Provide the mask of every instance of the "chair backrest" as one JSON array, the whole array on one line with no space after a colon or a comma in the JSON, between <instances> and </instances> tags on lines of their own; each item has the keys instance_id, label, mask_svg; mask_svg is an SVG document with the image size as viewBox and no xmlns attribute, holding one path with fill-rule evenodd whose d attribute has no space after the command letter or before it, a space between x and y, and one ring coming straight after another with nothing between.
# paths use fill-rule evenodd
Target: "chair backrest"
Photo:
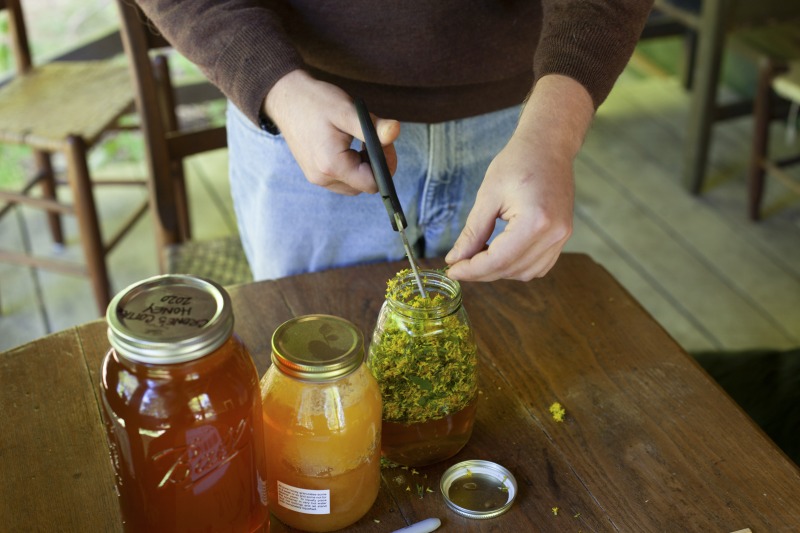
<instances>
[{"instance_id":1,"label":"chair backrest","mask_svg":"<svg viewBox=\"0 0 800 533\"><path fill-rule=\"evenodd\" d=\"M796 20L800 15L800 1L796 0L738 0L732 4L730 18L731 20L730 25L735 28L743 28L773 24L778 23L782 23L788 20Z\"/></svg>"},{"instance_id":2,"label":"chair backrest","mask_svg":"<svg viewBox=\"0 0 800 533\"><path fill-rule=\"evenodd\" d=\"M157 237L162 247L188 240L191 235L182 166L183 159L191 155L227 146L225 126L197 130L181 131L178 120L176 90L172 82L167 55L160 50L171 46L167 41L147 19L139 7L130 0L117 0L121 23L121 35L135 89L136 104L140 117L145 144L148 167L151 179L151 197L155 212ZM217 98L222 96L219 91L214 91Z\"/></svg>"},{"instance_id":3,"label":"chair backrest","mask_svg":"<svg viewBox=\"0 0 800 533\"><path fill-rule=\"evenodd\" d=\"M798 17L800 13L800 1L795 0L655 0L654 8L669 15L689 28L698 31L702 30L709 23L703 19L703 10L708 9L712 14L718 13L725 19L720 21L722 29L733 29L751 26L761 25Z\"/></svg>"}]
</instances>

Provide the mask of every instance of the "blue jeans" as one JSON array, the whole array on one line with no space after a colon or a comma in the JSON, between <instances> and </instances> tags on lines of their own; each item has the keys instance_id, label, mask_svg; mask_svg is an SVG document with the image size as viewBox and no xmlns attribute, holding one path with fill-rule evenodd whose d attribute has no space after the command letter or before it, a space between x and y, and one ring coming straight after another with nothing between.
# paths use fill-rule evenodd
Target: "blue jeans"
<instances>
[{"instance_id":1,"label":"blue jeans","mask_svg":"<svg viewBox=\"0 0 800 533\"><path fill-rule=\"evenodd\" d=\"M309 183L296 163L283 137L270 135L253 125L232 103L228 105L227 120L231 190L243 246L255 279L273 279L295 274L357 264L404 259L405 255L400 236L394 232L380 195L343 196ZM423 257L442 257L450 250L463 227L489 163L506 144L516 126L520 108L515 107L490 114L437 124L403 123L397 143L398 167L393 180L408 223L407 236ZM499 220L495 235L505 225ZM361 143L356 139L353 148L360 149Z\"/></svg>"}]
</instances>

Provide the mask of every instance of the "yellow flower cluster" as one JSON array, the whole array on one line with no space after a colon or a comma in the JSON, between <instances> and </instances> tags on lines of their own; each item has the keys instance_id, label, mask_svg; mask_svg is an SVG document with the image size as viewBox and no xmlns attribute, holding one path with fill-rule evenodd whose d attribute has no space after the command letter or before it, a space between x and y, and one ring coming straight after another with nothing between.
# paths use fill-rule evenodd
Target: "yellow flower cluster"
<instances>
[{"instance_id":1,"label":"yellow flower cluster","mask_svg":"<svg viewBox=\"0 0 800 533\"><path fill-rule=\"evenodd\" d=\"M438 419L462 410L474 398L477 390L477 351L470 328L454 314L437 318L424 318L410 317L395 313L387 320L380 343L372 345L368 365L380 385L383 399L383 419L394 422L411 423ZM414 291L410 284L403 288L398 282L411 271L403 270L387 283L387 297L402 302L415 309L434 309L446 303L447 296L441 294L429 294L427 298Z\"/></svg>"},{"instance_id":2,"label":"yellow flower cluster","mask_svg":"<svg viewBox=\"0 0 800 533\"><path fill-rule=\"evenodd\" d=\"M564 422L564 417L566 413L565 409L562 407L560 403L556 402L549 407L549 410L554 420L558 422Z\"/></svg>"}]
</instances>

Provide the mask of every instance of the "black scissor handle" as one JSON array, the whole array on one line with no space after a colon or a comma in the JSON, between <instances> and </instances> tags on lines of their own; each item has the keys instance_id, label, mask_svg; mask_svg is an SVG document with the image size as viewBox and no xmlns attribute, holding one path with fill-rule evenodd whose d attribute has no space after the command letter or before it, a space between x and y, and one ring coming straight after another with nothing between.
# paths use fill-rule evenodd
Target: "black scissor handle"
<instances>
[{"instance_id":1,"label":"black scissor handle","mask_svg":"<svg viewBox=\"0 0 800 533\"><path fill-rule=\"evenodd\" d=\"M369 162L380 193L394 230L398 231L408 226L386 161L384 153L371 118L363 99L356 97L354 102L364 136ZM399 215L402 226L398 229L395 214Z\"/></svg>"}]
</instances>

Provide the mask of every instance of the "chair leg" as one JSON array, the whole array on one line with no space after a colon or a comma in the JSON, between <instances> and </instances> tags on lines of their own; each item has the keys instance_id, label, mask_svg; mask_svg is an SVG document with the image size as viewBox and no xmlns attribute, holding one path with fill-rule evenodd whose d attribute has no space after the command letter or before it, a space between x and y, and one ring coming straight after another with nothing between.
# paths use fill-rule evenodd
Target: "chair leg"
<instances>
[{"instance_id":1,"label":"chair leg","mask_svg":"<svg viewBox=\"0 0 800 533\"><path fill-rule=\"evenodd\" d=\"M771 116L772 100L771 82L774 75L774 70L772 65L768 60L759 65L759 72L756 90L754 97L754 128L751 158L749 165L748 188L748 213L751 220L756 221L760 219L760 207L763 195L765 172L764 164L768 155L769 125Z\"/></svg>"},{"instance_id":2,"label":"chair leg","mask_svg":"<svg viewBox=\"0 0 800 533\"><path fill-rule=\"evenodd\" d=\"M185 176L184 172L183 161L174 161L171 165L171 173L175 189L176 208L177 212L181 242L185 242L191 240L192 236L191 227L189 219L189 210L188 195Z\"/></svg>"},{"instance_id":3,"label":"chair leg","mask_svg":"<svg viewBox=\"0 0 800 533\"><path fill-rule=\"evenodd\" d=\"M765 58L758 65L759 69L756 90L754 96L754 123L753 146L748 177L748 216L753 221L761 220L761 207L767 174L767 169L770 165L769 156L769 127L771 121L776 115L776 111L779 107L779 100L772 88L772 84L775 77L787 71L789 65L782 60L777 60L773 58Z\"/></svg>"},{"instance_id":4,"label":"chair leg","mask_svg":"<svg viewBox=\"0 0 800 533\"><path fill-rule=\"evenodd\" d=\"M688 92L693 88L693 76L696 63L697 46L698 40L697 32L693 30L687 30L684 35L684 59L682 65L682 70L680 74L681 78L681 84Z\"/></svg>"},{"instance_id":5,"label":"chair leg","mask_svg":"<svg viewBox=\"0 0 800 533\"><path fill-rule=\"evenodd\" d=\"M153 62L155 76L162 90L162 105L164 122L169 131L178 131L180 127L178 117L176 113L177 105L175 98L167 57L160 54L154 57ZM182 160L171 161L171 179L174 184L175 204L180 242L191 240L191 232L187 189Z\"/></svg>"},{"instance_id":6,"label":"chair leg","mask_svg":"<svg viewBox=\"0 0 800 533\"><path fill-rule=\"evenodd\" d=\"M725 39L726 17L726 2L722 0L703 2L702 15L702 27L699 33L696 54L696 62L692 77L692 89L687 136L685 147L684 172L684 184L691 193L697 195L701 192L706 172L711 136L717 105L717 92Z\"/></svg>"},{"instance_id":7,"label":"chair leg","mask_svg":"<svg viewBox=\"0 0 800 533\"><path fill-rule=\"evenodd\" d=\"M105 251L99 226L98 216L88 169L86 147L83 139L76 136L69 136L66 145L66 153L68 169L68 177L74 200L75 214L77 218L81 242L84 252L88 276L91 282L100 315L104 315L111 297L110 286L105 259Z\"/></svg>"},{"instance_id":8,"label":"chair leg","mask_svg":"<svg viewBox=\"0 0 800 533\"><path fill-rule=\"evenodd\" d=\"M46 152L35 150L34 155L35 164L38 174L41 178L41 184L43 197L53 200L56 200L56 182L50 154ZM47 213L48 223L53 241L58 244L65 244L60 214L50 211Z\"/></svg>"}]
</instances>

